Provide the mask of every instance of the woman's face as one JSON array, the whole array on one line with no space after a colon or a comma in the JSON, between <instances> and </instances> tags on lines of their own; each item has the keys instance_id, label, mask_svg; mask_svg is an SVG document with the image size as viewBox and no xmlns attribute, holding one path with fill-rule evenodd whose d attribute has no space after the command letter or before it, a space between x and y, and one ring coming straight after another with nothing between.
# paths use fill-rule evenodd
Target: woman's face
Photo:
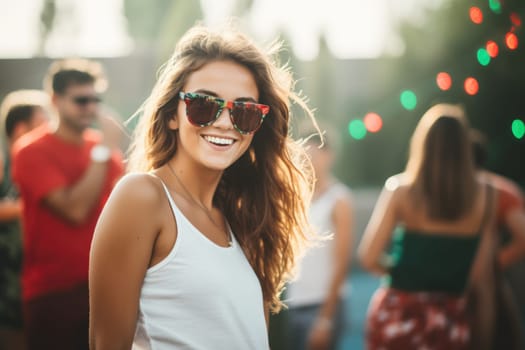
<instances>
[{"instance_id":1,"label":"woman's face","mask_svg":"<svg viewBox=\"0 0 525 350\"><path fill-rule=\"evenodd\" d=\"M190 123L186 114L186 103L180 99L176 116L170 123L170 128L180 130L177 134L177 152L176 157L183 157L207 168L217 170L224 170L236 161L248 148L253 138L253 134L244 136L235 129L230 119L229 111L226 107L215 122L208 126L202 127L196 126ZM183 89L185 93L193 92L213 96L230 101L236 100L258 102L259 94L255 80L252 74L247 68L232 61L212 61L190 75Z\"/></svg>"}]
</instances>

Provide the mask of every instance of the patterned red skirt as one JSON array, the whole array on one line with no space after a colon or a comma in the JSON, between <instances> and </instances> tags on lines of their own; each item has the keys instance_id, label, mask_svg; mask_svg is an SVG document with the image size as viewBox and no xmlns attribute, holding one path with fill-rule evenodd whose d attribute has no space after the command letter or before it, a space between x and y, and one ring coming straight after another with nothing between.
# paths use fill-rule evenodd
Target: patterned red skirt
<instances>
[{"instance_id":1,"label":"patterned red skirt","mask_svg":"<svg viewBox=\"0 0 525 350\"><path fill-rule=\"evenodd\" d=\"M465 310L466 298L440 293L414 292L406 292L388 288L381 288L376 291L371 300L367 317L366 334L367 350L460 350L469 349L470 341L470 327Z\"/></svg>"}]
</instances>

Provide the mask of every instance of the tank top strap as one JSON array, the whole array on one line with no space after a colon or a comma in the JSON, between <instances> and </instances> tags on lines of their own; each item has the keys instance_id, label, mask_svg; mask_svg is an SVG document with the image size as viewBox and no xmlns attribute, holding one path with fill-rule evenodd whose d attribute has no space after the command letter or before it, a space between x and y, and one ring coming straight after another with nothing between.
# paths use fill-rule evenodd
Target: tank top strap
<instances>
[{"instance_id":1,"label":"tank top strap","mask_svg":"<svg viewBox=\"0 0 525 350\"><path fill-rule=\"evenodd\" d=\"M170 207L171 208L176 220L177 224L178 225L182 225L180 224L184 221L185 217L176 204L168 188L162 179L158 176L154 174L152 174L154 177L158 179L161 184L163 188L169 203Z\"/></svg>"},{"instance_id":2,"label":"tank top strap","mask_svg":"<svg viewBox=\"0 0 525 350\"><path fill-rule=\"evenodd\" d=\"M221 247L219 246L204 235L184 214L178 207L175 202L168 188L162 179L154 174L150 174L157 178L161 184L164 190L175 218L177 227L183 227L191 229L188 231L198 233L201 239L203 239L217 247L224 248L229 248L227 247ZM227 219L226 222L226 229L229 236L230 242L230 248L239 246L239 244L231 227ZM181 233L184 230L179 230L179 236Z\"/></svg>"}]
</instances>

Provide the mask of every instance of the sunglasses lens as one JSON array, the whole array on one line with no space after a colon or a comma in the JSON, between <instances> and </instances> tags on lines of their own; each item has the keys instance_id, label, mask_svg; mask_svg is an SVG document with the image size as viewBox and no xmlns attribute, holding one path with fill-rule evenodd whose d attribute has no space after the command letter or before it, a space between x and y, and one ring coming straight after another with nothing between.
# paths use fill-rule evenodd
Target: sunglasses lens
<instances>
[{"instance_id":1,"label":"sunglasses lens","mask_svg":"<svg viewBox=\"0 0 525 350\"><path fill-rule=\"evenodd\" d=\"M227 102L218 98L190 93L181 92L180 96L184 101L186 105L186 113L189 120L194 125L203 127L209 125L214 122L217 118L221 109L226 108L230 109L230 115L233 123L236 129L243 134L247 134L255 132L260 126L264 117L269 111L269 106L248 102Z\"/></svg>"},{"instance_id":2,"label":"sunglasses lens","mask_svg":"<svg viewBox=\"0 0 525 350\"><path fill-rule=\"evenodd\" d=\"M257 130L261 124L263 115L260 109L256 105L252 104L235 104L231 112L234 123L238 130L244 133L251 133Z\"/></svg>"},{"instance_id":3,"label":"sunglasses lens","mask_svg":"<svg viewBox=\"0 0 525 350\"><path fill-rule=\"evenodd\" d=\"M80 106L84 106L90 103L98 103L100 102L100 98L96 97L86 96L79 96L73 98L74 103Z\"/></svg>"},{"instance_id":4,"label":"sunglasses lens","mask_svg":"<svg viewBox=\"0 0 525 350\"><path fill-rule=\"evenodd\" d=\"M187 108L187 115L191 123L201 126L207 125L214 121L219 110L220 106L218 103L213 100L200 96L195 97L187 98L185 100Z\"/></svg>"}]
</instances>

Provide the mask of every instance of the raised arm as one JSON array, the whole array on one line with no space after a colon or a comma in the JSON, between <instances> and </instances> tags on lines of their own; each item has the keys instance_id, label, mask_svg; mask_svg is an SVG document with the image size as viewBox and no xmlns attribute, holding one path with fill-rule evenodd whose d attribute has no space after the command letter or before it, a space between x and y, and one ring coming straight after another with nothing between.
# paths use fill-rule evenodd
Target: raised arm
<instances>
[{"instance_id":1,"label":"raised arm","mask_svg":"<svg viewBox=\"0 0 525 350\"><path fill-rule=\"evenodd\" d=\"M115 350L131 348L136 325L141 287L152 256L154 244L161 229L162 223L161 217L163 212L160 208L163 198L150 175L126 175L116 186L99 219L92 242L89 272L90 304L90 349L95 350Z\"/></svg>"},{"instance_id":2,"label":"raised arm","mask_svg":"<svg viewBox=\"0 0 525 350\"><path fill-rule=\"evenodd\" d=\"M87 169L79 180L70 186L58 188L45 196L44 201L52 210L65 219L75 224L82 224L90 214L94 207L98 202L109 171L113 159L102 160L95 157L91 162ZM119 124L111 118L101 114L98 118L101 128L102 141L100 145L107 151L112 152L117 152L121 133L119 128ZM116 162L121 162L118 156Z\"/></svg>"},{"instance_id":3,"label":"raised arm","mask_svg":"<svg viewBox=\"0 0 525 350\"><path fill-rule=\"evenodd\" d=\"M83 223L99 199L106 178L108 163L104 162L91 161L90 165L79 180L71 186L59 188L46 195L43 199L44 203L52 210L59 215L70 222L75 224L79 224Z\"/></svg>"}]
</instances>

